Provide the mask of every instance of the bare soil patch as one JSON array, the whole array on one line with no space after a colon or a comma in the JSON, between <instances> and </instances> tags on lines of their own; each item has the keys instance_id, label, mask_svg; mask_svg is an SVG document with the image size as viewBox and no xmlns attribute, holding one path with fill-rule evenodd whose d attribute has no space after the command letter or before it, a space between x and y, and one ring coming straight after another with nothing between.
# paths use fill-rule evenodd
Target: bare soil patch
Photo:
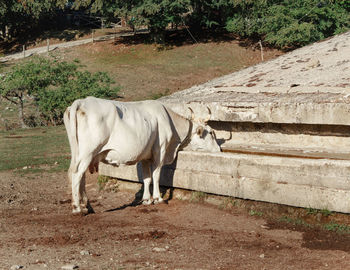
<instances>
[{"instance_id":1,"label":"bare soil patch","mask_svg":"<svg viewBox=\"0 0 350 270\"><path fill-rule=\"evenodd\" d=\"M13 265L22 265L26 269L60 269L63 265L70 264L78 265L80 269L270 269L347 269L350 256L350 236L281 222L250 215L241 208L221 209L212 205L173 199L166 204L146 206L131 204L135 199L136 193L122 189L116 192L99 191L95 175L87 178L87 188L91 203L96 213L85 216L71 216L70 196L68 192L65 173L42 174L34 179L29 176L23 176L9 171L0 173L0 269L8 269Z\"/></svg>"}]
</instances>

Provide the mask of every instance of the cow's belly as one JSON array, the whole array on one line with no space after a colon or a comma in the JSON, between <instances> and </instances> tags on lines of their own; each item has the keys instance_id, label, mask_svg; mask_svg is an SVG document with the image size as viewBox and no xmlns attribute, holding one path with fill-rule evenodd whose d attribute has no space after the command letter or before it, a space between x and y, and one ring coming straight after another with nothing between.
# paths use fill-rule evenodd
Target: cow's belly
<instances>
[{"instance_id":1,"label":"cow's belly","mask_svg":"<svg viewBox=\"0 0 350 270\"><path fill-rule=\"evenodd\" d=\"M124 164L128 165L135 164L142 160L151 159L152 155L152 146L154 142L154 135L150 134L141 138L135 134L129 133L128 136L120 136L117 138L111 137L109 141L102 150L102 152L108 152L104 158L107 163L118 165Z\"/></svg>"},{"instance_id":2,"label":"cow's belly","mask_svg":"<svg viewBox=\"0 0 350 270\"><path fill-rule=\"evenodd\" d=\"M123 153L117 150L109 150L103 161L109 164L118 165L116 166L123 165L132 165L142 160L150 159L151 158L150 151L149 152L133 153L129 152L127 153Z\"/></svg>"},{"instance_id":3,"label":"cow's belly","mask_svg":"<svg viewBox=\"0 0 350 270\"><path fill-rule=\"evenodd\" d=\"M155 142L157 135L157 119L150 116L146 117L140 113L133 113L129 112L129 115L124 114L123 120L116 122L109 138L101 152L107 152L105 159L108 163L119 165L124 164L134 164L141 160L150 159L152 155L152 146Z\"/></svg>"}]
</instances>

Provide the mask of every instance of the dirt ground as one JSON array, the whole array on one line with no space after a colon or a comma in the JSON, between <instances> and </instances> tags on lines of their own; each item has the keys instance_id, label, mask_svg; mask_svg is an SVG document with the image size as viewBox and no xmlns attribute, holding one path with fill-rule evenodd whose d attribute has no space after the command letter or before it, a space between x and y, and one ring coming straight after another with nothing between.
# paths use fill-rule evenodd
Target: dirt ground
<instances>
[{"instance_id":1,"label":"dirt ground","mask_svg":"<svg viewBox=\"0 0 350 270\"><path fill-rule=\"evenodd\" d=\"M135 193L124 189L114 192L100 191L95 176L89 176L87 182L88 195L96 213L85 216L72 216L65 173L40 174L40 176L7 172L0 172L0 269L9 269L16 266L23 266L23 269L59 269L66 265L74 265L82 269L243 269L347 269L350 265L350 236L331 232L298 227L251 215L239 208L223 209L213 205L176 199L172 199L165 204L147 206L139 205L135 206L131 205L135 198Z\"/></svg>"}]
</instances>

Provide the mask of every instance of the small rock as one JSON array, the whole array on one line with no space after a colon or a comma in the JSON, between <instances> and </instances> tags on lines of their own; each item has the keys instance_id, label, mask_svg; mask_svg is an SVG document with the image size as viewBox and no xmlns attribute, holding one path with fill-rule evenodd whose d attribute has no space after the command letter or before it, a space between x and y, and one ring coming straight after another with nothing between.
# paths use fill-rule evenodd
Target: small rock
<instances>
[{"instance_id":1,"label":"small rock","mask_svg":"<svg viewBox=\"0 0 350 270\"><path fill-rule=\"evenodd\" d=\"M152 249L153 251L158 252L164 252L167 250L164 248L160 248L156 247Z\"/></svg>"},{"instance_id":2,"label":"small rock","mask_svg":"<svg viewBox=\"0 0 350 270\"><path fill-rule=\"evenodd\" d=\"M79 252L81 253L79 254L84 255L90 255L90 252L86 250L83 250Z\"/></svg>"},{"instance_id":3,"label":"small rock","mask_svg":"<svg viewBox=\"0 0 350 270\"><path fill-rule=\"evenodd\" d=\"M259 257L263 259L264 257L265 259L265 255L263 254L259 255Z\"/></svg>"},{"instance_id":4,"label":"small rock","mask_svg":"<svg viewBox=\"0 0 350 270\"><path fill-rule=\"evenodd\" d=\"M15 270L22 269L25 267L21 265L14 265L10 267L10 270Z\"/></svg>"},{"instance_id":5,"label":"small rock","mask_svg":"<svg viewBox=\"0 0 350 270\"><path fill-rule=\"evenodd\" d=\"M319 60L318 59L315 59L311 60L307 66L309 69L319 67L321 65Z\"/></svg>"},{"instance_id":6,"label":"small rock","mask_svg":"<svg viewBox=\"0 0 350 270\"><path fill-rule=\"evenodd\" d=\"M80 268L76 265L75 265L69 264L71 265L65 265L60 268L64 270L71 270Z\"/></svg>"},{"instance_id":7,"label":"small rock","mask_svg":"<svg viewBox=\"0 0 350 270\"><path fill-rule=\"evenodd\" d=\"M21 169L26 170L28 169L28 166L25 166Z\"/></svg>"}]
</instances>

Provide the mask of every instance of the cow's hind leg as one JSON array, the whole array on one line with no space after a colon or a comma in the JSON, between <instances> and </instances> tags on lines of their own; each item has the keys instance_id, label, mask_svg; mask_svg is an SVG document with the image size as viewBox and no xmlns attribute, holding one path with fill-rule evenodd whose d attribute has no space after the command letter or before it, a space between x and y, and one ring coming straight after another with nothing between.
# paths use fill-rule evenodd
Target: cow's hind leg
<instances>
[{"instance_id":1,"label":"cow's hind leg","mask_svg":"<svg viewBox=\"0 0 350 270\"><path fill-rule=\"evenodd\" d=\"M87 169L91 161L91 158L85 158L83 159L82 159L78 167L78 169L76 173L72 173L72 203L73 211L72 209L73 214L85 214L89 213L89 209L88 208L89 206L88 199L85 188L85 172Z\"/></svg>"},{"instance_id":2,"label":"cow's hind leg","mask_svg":"<svg viewBox=\"0 0 350 270\"><path fill-rule=\"evenodd\" d=\"M142 202L144 205L148 205L152 204L151 196L150 191L151 176L150 171L151 168L150 167L151 165L149 161L143 161L141 162L142 166L142 176L144 184L144 189L143 193Z\"/></svg>"},{"instance_id":3,"label":"cow's hind leg","mask_svg":"<svg viewBox=\"0 0 350 270\"><path fill-rule=\"evenodd\" d=\"M160 178L161 166L158 166L154 168L152 173L153 183L153 199L155 204L163 202L163 200L160 194L159 183Z\"/></svg>"},{"instance_id":4,"label":"cow's hind leg","mask_svg":"<svg viewBox=\"0 0 350 270\"><path fill-rule=\"evenodd\" d=\"M84 173L82 179L80 186L80 187L81 205L83 210L82 211L83 214L92 213L94 213L94 211L92 207L89 202L86 190L86 184L85 177L86 173Z\"/></svg>"}]
</instances>

